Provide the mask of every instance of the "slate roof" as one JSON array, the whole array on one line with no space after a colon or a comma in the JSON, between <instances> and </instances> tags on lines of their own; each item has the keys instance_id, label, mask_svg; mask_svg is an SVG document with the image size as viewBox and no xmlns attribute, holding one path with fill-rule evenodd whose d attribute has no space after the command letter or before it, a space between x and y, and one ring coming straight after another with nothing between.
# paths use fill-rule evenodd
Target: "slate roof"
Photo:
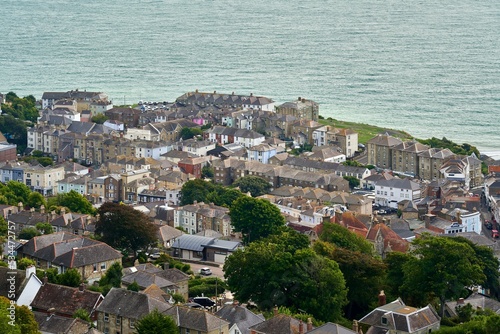
<instances>
[{"instance_id":1,"label":"slate roof","mask_svg":"<svg viewBox=\"0 0 500 334\"><path fill-rule=\"evenodd\" d=\"M379 134L373 138L368 141L367 144L373 144L381 146L385 146L392 147L398 145L402 143L402 141L398 139L387 134Z\"/></svg>"},{"instance_id":2,"label":"slate roof","mask_svg":"<svg viewBox=\"0 0 500 334\"><path fill-rule=\"evenodd\" d=\"M403 253L407 252L409 245L408 241L403 239L386 225L387 224L379 223L372 226L369 230L367 236L366 234L366 239L372 241L372 242L376 241L377 236L380 232L384 241L384 248L390 247L394 251L403 252Z\"/></svg>"},{"instance_id":3,"label":"slate roof","mask_svg":"<svg viewBox=\"0 0 500 334\"><path fill-rule=\"evenodd\" d=\"M68 268L75 268L100 262L121 258L122 254L106 244L101 242L66 232L60 232L47 235L38 236L31 239L25 244L21 246L19 251L25 254L51 262L56 265L62 265Z\"/></svg>"},{"instance_id":4,"label":"slate roof","mask_svg":"<svg viewBox=\"0 0 500 334\"><path fill-rule=\"evenodd\" d=\"M378 307L361 319L358 322L379 328L385 329L389 328L398 331L409 333L414 333L440 322L440 318L434 309L429 305L420 309L408 306L406 306L400 298L388 304ZM382 324L382 317L386 317L388 324L386 325Z\"/></svg>"},{"instance_id":5,"label":"slate roof","mask_svg":"<svg viewBox=\"0 0 500 334\"><path fill-rule=\"evenodd\" d=\"M464 300L464 304L470 304L475 309L480 309L482 310L487 309L491 310L497 314L500 314L500 302L481 294L475 292ZM454 312L457 305L457 301L446 302L446 305L450 311ZM451 316L456 315L455 313Z\"/></svg>"},{"instance_id":6,"label":"slate roof","mask_svg":"<svg viewBox=\"0 0 500 334\"><path fill-rule=\"evenodd\" d=\"M118 315L131 319L137 320L150 313L156 308L158 311L163 312L172 307L171 305L154 298L146 294L113 287L106 296L101 304L97 307L97 311Z\"/></svg>"},{"instance_id":7,"label":"slate roof","mask_svg":"<svg viewBox=\"0 0 500 334\"><path fill-rule=\"evenodd\" d=\"M229 322L230 329L235 323L238 327L239 331L243 334L249 334L250 332L249 328L252 326L265 321L265 318L261 315L257 315L249 310L245 307L239 305L229 304L224 306L214 314Z\"/></svg>"},{"instance_id":8,"label":"slate roof","mask_svg":"<svg viewBox=\"0 0 500 334\"><path fill-rule=\"evenodd\" d=\"M385 179L377 181L376 184L378 186L389 187L401 189L418 190L420 189L420 186L416 183L412 181L407 179L403 179L393 178L394 179L385 180Z\"/></svg>"},{"instance_id":9,"label":"slate roof","mask_svg":"<svg viewBox=\"0 0 500 334\"><path fill-rule=\"evenodd\" d=\"M199 252L203 251L203 245L209 244L213 239L213 238L206 237L194 235L183 234L179 237L175 241L172 246L172 248L177 248Z\"/></svg>"},{"instance_id":10,"label":"slate roof","mask_svg":"<svg viewBox=\"0 0 500 334\"><path fill-rule=\"evenodd\" d=\"M154 284L160 288L170 288L175 289L177 286L172 282L154 273L147 272L143 271L138 271L129 274L122 277L122 281L124 284L129 285L135 282L138 284L141 289L145 289L151 285Z\"/></svg>"},{"instance_id":11,"label":"slate roof","mask_svg":"<svg viewBox=\"0 0 500 334\"><path fill-rule=\"evenodd\" d=\"M34 310L47 311L52 308L54 308L56 314L71 316L73 315L75 311L81 308L87 311L90 316L98 304L104 297L100 293L84 289L82 292L77 288L69 287L61 285L47 283L41 286L31 305Z\"/></svg>"},{"instance_id":12,"label":"slate roof","mask_svg":"<svg viewBox=\"0 0 500 334\"><path fill-rule=\"evenodd\" d=\"M328 322L317 328L307 332L307 334L360 334L335 323Z\"/></svg>"},{"instance_id":13,"label":"slate roof","mask_svg":"<svg viewBox=\"0 0 500 334\"><path fill-rule=\"evenodd\" d=\"M179 327L188 328L192 330L196 330L202 332L209 332L220 328L224 326L229 326L228 322L212 314L200 309L186 307L180 306L175 306L163 313L170 316L171 316Z\"/></svg>"},{"instance_id":14,"label":"slate roof","mask_svg":"<svg viewBox=\"0 0 500 334\"><path fill-rule=\"evenodd\" d=\"M287 315L279 314L261 323L252 326L249 328L257 333L268 334L299 334L299 327L300 321ZM306 325L304 323L304 328Z\"/></svg>"},{"instance_id":15,"label":"slate roof","mask_svg":"<svg viewBox=\"0 0 500 334\"><path fill-rule=\"evenodd\" d=\"M36 321L39 327L38 329L43 333L70 333L71 328L76 324L79 323L84 326L89 326L86 322L80 319L75 319L71 317L66 317L55 315L48 316L46 313L34 311L33 313ZM89 332L85 332L84 334Z\"/></svg>"}]
</instances>

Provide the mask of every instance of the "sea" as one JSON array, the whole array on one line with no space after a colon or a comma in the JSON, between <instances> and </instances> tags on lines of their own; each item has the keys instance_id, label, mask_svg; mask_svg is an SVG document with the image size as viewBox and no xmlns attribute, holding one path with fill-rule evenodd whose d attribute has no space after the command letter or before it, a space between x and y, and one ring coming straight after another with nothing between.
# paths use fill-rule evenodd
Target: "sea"
<instances>
[{"instance_id":1,"label":"sea","mask_svg":"<svg viewBox=\"0 0 500 334\"><path fill-rule=\"evenodd\" d=\"M277 104L301 97L314 100L320 104L320 114L335 119L365 123L407 131L417 138L444 137L459 143L469 143L478 147L482 153L500 158L500 0L254 0L250 2L234 0L0 0L0 93L12 91L23 97L30 94L40 99L44 91L64 91L75 89L106 92L116 105L136 103L140 100L153 101L171 101L188 91L199 91L262 95L274 99Z\"/></svg>"}]
</instances>

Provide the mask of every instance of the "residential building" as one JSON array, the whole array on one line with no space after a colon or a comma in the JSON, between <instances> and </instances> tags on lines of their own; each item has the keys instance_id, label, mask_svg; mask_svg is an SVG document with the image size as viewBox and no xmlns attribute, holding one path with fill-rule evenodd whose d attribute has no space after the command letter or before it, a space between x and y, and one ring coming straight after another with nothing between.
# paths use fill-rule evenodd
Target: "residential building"
<instances>
[{"instance_id":1,"label":"residential building","mask_svg":"<svg viewBox=\"0 0 500 334\"><path fill-rule=\"evenodd\" d=\"M30 165L22 161L16 161L14 160L0 165L0 180L2 183L6 183L12 180L24 183L24 170L30 166Z\"/></svg>"},{"instance_id":2,"label":"residential building","mask_svg":"<svg viewBox=\"0 0 500 334\"><path fill-rule=\"evenodd\" d=\"M407 200L414 201L421 198L421 190L419 184L407 179L402 179L394 178L386 180L384 179L378 181L375 185L375 203L376 203L382 206L388 206L393 208L397 208L397 203L403 200Z\"/></svg>"},{"instance_id":3,"label":"residential building","mask_svg":"<svg viewBox=\"0 0 500 334\"><path fill-rule=\"evenodd\" d=\"M123 183L121 176L116 174L110 174L106 176L101 176L89 179L86 181L87 185L87 190L86 194L90 197L92 203L97 204L112 201L118 201L124 198L122 193Z\"/></svg>"},{"instance_id":4,"label":"residential building","mask_svg":"<svg viewBox=\"0 0 500 334\"><path fill-rule=\"evenodd\" d=\"M422 152L418 153L419 166L419 171L418 176L425 180L438 180L440 177L440 170L445 161L455 156L453 152L448 149L443 149L431 148Z\"/></svg>"},{"instance_id":5,"label":"residential building","mask_svg":"<svg viewBox=\"0 0 500 334\"><path fill-rule=\"evenodd\" d=\"M172 317L179 328L179 334L186 334L195 333L202 334L212 334L229 333L229 323L225 320L204 310L200 309L183 306L177 306L177 305L165 311L164 314Z\"/></svg>"},{"instance_id":6,"label":"residential building","mask_svg":"<svg viewBox=\"0 0 500 334\"><path fill-rule=\"evenodd\" d=\"M375 137L371 139L367 142L367 148L368 164L374 165L380 168L387 169L391 169L393 160L392 155L392 148L402 143L402 141L398 139L393 137L386 133L387 134L380 134Z\"/></svg>"},{"instance_id":7,"label":"residential building","mask_svg":"<svg viewBox=\"0 0 500 334\"><path fill-rule=\"evenodd\" d=\"M38 267L46 269L56 267L61 274L68 269L73 268L77 269L84 280L91 282L100 279L109 267L116 262L121 263L122 254L104 243L67 232L58 232L50 234L34 237L24 244L17 250L20 257L27 257L36 261Z\"/></svg>"},{"instance_id":8,"label":"residential building","mask_svg":"<svg viewBox=\"0 0 500 334\"><path fill-rule=\"evenodd\" d=\"M418 154L425 151L429 149L428 146L415 141L409 141L407 142L403 142L397 145L392 148L392 160L391 169L395 172L414 177L419 174L419 165Z\"/></svg>"},{"instance_id":9,"label":"residential building","mask_svg":"<svg viewBox=\"0 0 500 334\"><path fill-rule=\"evenodd\" d=\"M430 305L418 309L414 307L408 306L399 298L390 303L378 307L359 320L358 322L372 327L366 333L384 333L411 334L417 334L430 333L439 330L440 326L440 318L434 308Z\"/></svg>"},{"instance_id":10,"label":"residential building","mask_svg":"<svg viewBox=\"0 0 500 334\"><path fill-rule=\"evenodd\" d=\"M57 194L57 182L63 179L65 174L64 171L64 167L54 167L50 166L44 167L40 165L32 165L25 168L24 173L24 182L32 191L36 191L40 193L45 196L51 196Z\"/></svg>"},{"instance_id":11,"label":"residential building","mask_svg":"<svg viewBox=\"0 0 500 334\"><path fill-rule=\"evenodd\" d=\"M276 114L289 115L293 116L299 119L304 119L309 120L318 121L319 117L319 104L311 100L300 97L297 100L289 102L286 102L276 107Z\"/></svg>"},{"instance_id":12,"label":"residential building","mask_svg":"<svg viewBox=\"0 0 500 334\"><path fill-rule=\"evenodd\" d=\"M194 204L182 206L174 209L174 227L179 227L191 234L195 234L199 232L207 229L216 231L227 237L231 232L230 218L228 214L230 209L217 206L212 203L208 204L195 202Z\"/></svg>"},{"instance_id":13,"label":"residential building","mask_svg":"<svg viewBox=\"0 0 500 334\"><path fill-rule=\"evenodd\" d=\"M139 121L139 116L141 112L139 109L129 108L117 107L113 107L113 108L105 111L104 113L107 118L111 120L115 120L124 123L126 128L137 128Z\"/></svg>"},{"instance_id":14,"label":"residential building","mask_svg":"<svg viewBox=\"0 0 500 334\"><path fill-rule=\"evenodd\" d=\"M255 96L251 93L250 95L237 95L233 93L231 94L222 94L215 91L213 93L203 92L199 92L197 90L194 92L189 92L184 94L176 99L176 102L182 103L189 106L196 105L203 107L208 106L213 106L227 108L238 107L238 108L270 111L274 111L274 100L261 96Z\"/></svg>"},{"instance_id":15,"label":"residential building","mask_svg":"<svg viewBox=\"0 0 500 334\"><path fill-rule=\"evenodd\" d=\"M239 248L240 244L239 242L235 242L219 240L215 241L217 238L195 235L184 234L176 238L172 246L174 250L174 256L179 258L191 260L207 260L209 256L212 261L223 264L226 257Z\"/></svg>"},{"instance_id":16,"label":"residential building","mask_svg":"<svg viewBox=\"0 0 500 334\"><path fill-rule=\"evenodd\" d=\"M107 334L113 333L128 334L132 334L136 333L135 325L138 320L152 312L156 309L161 313L172 307L172 305L161 301L146 294L113 287L106 296L96 310L97 316L97 329Z\"/></svg>"},{"instance_id":17,"label":"residential building","mask_svg":"<svg viewBox=\"0 0 500 334\"><path fill-rule=\"evenodd\" d=\"M250 161L258 161L264 164L268 164L269 163L269 159L275 155L276 155L277 151L276 147L273 147L268 144L263 143L256 146L251 147L247 149L248 159Z\"/></svg>"},{"instance_id":18,"label":"residential building","mask_svg":"<svg viewBox=\"0 0 500 334\"><path fill-rule=\"evenodd\" d=\"M86 311L92 320L96 320L95 310L99 304L103 301L104 297L101 293L92 291L86 289L83 283L77 288L54 284L48 283L44 283L38 291L30 306L33 311L43 312L47 315L53 314L65 317L72 318L76 311L81 309Z\"/></svg>"},{"instance_id":19,"label":"residential building","mask_svg":"<svg viewBox=\"0 0 500 334\"><path fill-rule=\"evenodd\" d=\"M265 321L252 326L249 328L251 334L272 334L276 333L285 334L303 334L307 331L314 329L313 328L312 324L309 320L307 324L305 324L301 321L284 314L277 314L277 310L275 310L275 315Z\"/></svg>"},{"instance_id":20,"label":"residential building","mask_svg":"<svg viewBox=\"0 0 500 334\"><path fill-rule=\"evenodd\" d=\"M235 302L232 304L227 304L225 305L215 313L215 315L229 322L229 334L250 334L249 328L252 326L265 321L265 318L261 315L257 315L251 311Z\"/></svg>"},{"instance_id":21,"label":"residential building","mask_svg":"<svg viewBox=\"0 0 500 334\"><path fill-rule=\"evenodd\" d=\"M326 140L328 145L334 145L339 147L346 156L348 158L353 157L358 150L358 133L350 129L342 129L334 128L329 130L326 134Z\"/></svg>"},{"instance_id":22,"label":"residential building","mask_svg":"<svg viewBox=\"0 0 500 334\"><path fill-rule=\"evenodd\" d=\"M212 150L216 147L216 143L211 141L199 140L192 138L193 139L184 140L177 143L180 151L182 151L194 154L199 157L206 156L208 151Z\"/></svg>"},{"instance_id":23,"label":"residential building","mask_svg":"<svg viewBox=\"0 0 500 334\"><path fill-rule=\"evenodd\" d=\"M246 148L249 148L260 144L265 140L265 136L252 130L240 129L234 133L234 143L240 144L241 145Z\"/></svg>"}]
</instances>

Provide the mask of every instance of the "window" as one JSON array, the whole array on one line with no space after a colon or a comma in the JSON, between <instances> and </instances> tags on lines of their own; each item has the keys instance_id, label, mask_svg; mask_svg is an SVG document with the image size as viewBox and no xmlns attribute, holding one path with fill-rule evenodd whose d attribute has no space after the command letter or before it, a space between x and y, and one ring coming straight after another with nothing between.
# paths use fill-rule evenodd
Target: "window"
<instances>
[{"instance_id":1,"label":"window","mask_svg":"<svg viewBox=\"0 0 500 334\"><path fill-rule=\"evenodd\" d=\"M93 266L93 271L96 272L97 272L97 263L94 263Z\"/></svg>"},{"instance_id":2,"label":"window","mask_svg":"<svg viewBox=\"0 0 500 334\"><path fill-rule=\"evenodd\" d=\"M116 325L120 325L121 321L121 317L117 316L116 319Z\"/></svg>"},{"instance_id":3,"label":"window","mask_svg":"<svg viewBox=\"0 0 500 334\"><path fill-rule=\"evenodd\" d=\"M130 318L129 323L130 328L135 328L135 321L131 319Z\"/></svg>"},{"instance_id":4,"label":"window","mask_svg":"<svg viewBox=\"0 0 500 334\"><path fill-rule=\"evenodd\" d=\"M107 270L106 269L106 263L104 262L102 262L100 266L101 271Z\"/></svg>"},{"instance_id":5,"label":"window","mask_svg":"<svg viewBox=\"0 0 500 334\"><path fill-rule=\"evenodd\" d=\"M381 319L381 323L382 325L386 325L388 324L388 320L384 315Z\"/></svg>"},{"instance_id":6,"label":"window","mask_svg":"<svg viewBox=\"0 0 500 334\"><path fill-rule=\"evenodd\" d=\"M104 313L104 320L105 322L109 322L109 313Z\"/></svg>"}]
</instances>

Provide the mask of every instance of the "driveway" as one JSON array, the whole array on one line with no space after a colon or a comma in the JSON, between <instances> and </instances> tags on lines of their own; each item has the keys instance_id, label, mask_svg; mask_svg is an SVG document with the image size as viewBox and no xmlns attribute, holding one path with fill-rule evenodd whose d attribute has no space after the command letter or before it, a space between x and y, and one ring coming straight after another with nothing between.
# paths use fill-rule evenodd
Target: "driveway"
<instances>
[{"instance_id":1,"label":"driveway","mask_svg":"<svg viewBox=\"0 0 500 334\"><path fill-rule=\"evenodd\" d=\"M212 272L212 275L206 277L218 277L222 279L224 279L224 275L221 266L216 266L205 264L191 263L183 262L189 264L195 275L198 274L200 269L206 267L210 268Z\"/></svg>"}]
</instances>

